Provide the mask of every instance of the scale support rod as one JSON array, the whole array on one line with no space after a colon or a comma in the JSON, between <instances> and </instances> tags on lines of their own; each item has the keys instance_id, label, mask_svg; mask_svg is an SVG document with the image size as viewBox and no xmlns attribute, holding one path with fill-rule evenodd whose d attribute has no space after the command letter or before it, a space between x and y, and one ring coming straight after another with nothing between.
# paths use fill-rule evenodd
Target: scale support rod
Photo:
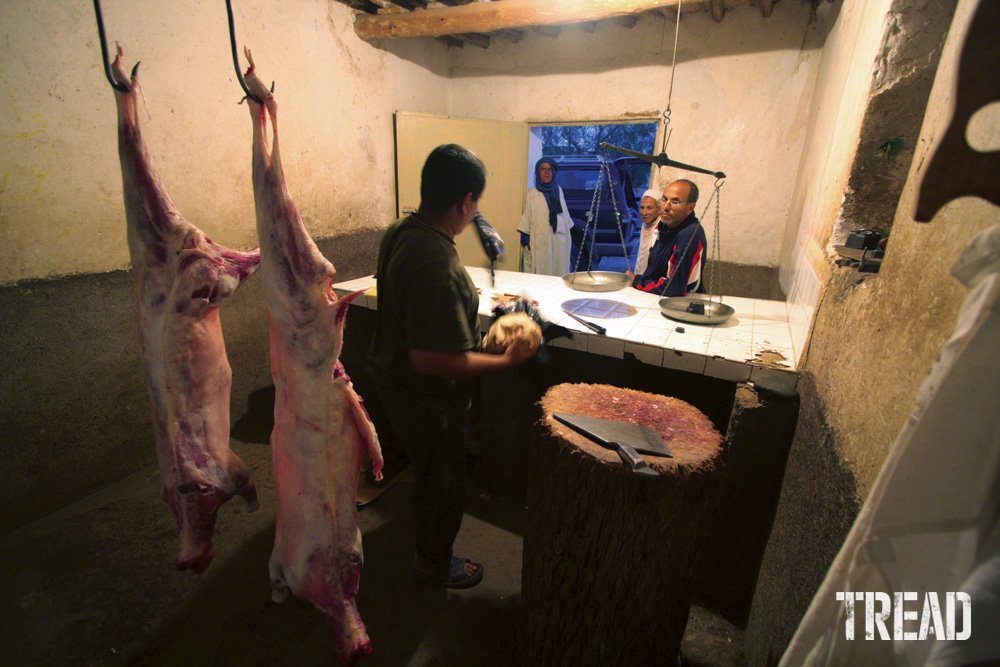
<instances>
[{"instance_id":1,"label":"scale support rod","mask_svg":"<svg viewBox=\"0 0 1000 667\"><path fill-rule=\"evenodd\" d=\"M717 178L726 178L725 172L716 171L683 163L670 159L665 151L657 155L647 154L616 146L602 141L599 145L600 148L609 149L639 158L662 167L668 166L711 175Z\"/></svg>"}]
</instances>

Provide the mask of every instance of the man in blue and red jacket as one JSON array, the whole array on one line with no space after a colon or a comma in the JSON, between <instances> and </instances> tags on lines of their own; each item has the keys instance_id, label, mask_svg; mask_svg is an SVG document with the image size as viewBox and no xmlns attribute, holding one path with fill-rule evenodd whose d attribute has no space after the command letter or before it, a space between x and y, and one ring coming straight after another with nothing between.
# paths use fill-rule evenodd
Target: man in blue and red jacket
<instances>
[{"instance_id":1,"label":"man in blue and red jacket","mask_svg":"<svg viewBox=\"0 0 1000 667\"><path fill-rule=\"evenodd\" d=\"M696 184L686 179L679 179L670 183L665 190L661 202L662 215L658 228L658 238L650 253L646 271L634 278L632 286L642 291L670 296L684 296L692 292L704 293L706 290L702 280L702 275L707 244L705 232L694 212L699 193Z\"/></svg>"}]
</instances>

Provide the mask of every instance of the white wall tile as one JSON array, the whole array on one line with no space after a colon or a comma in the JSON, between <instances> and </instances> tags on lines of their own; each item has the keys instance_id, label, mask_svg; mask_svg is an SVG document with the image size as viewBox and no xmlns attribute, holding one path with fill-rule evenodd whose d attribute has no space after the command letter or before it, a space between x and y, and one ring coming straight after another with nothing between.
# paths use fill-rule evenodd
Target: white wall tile
<instances>
[{"instance_id":1,"label":"white wall tile","mask_svg":"<svg viewBox=\"0 0 1000 667\"><path fill-rule=\"evenodd\" d=\"M749 379L751 372L751 366L745 363L738 362L723 358L715 357L709 357L706 364L705 375L725 380L737 382L742 382Z\"/></svg>"},{"instance_id":2,"label":"white wall tile","mask_svg":"<svg viewBox=\"0 0 1000 667\"><path fill-rule=\"evenodd\" d=\"M704 355L670 350L664 350L662 366L668 368L700 374L704 374L707 359Z\"/></svg>"},{"instance_id":3,"label":"white wall tile","mask_svg":"<svg viewBox=\"0 0 1000 667\"><path fill-rule=\"evenodd\" d=\"M647 327L639 325L632 329L627 338L628 341L652 345L656 345L661 347L667 343L670 335L670 331L657 327Z\"/></svg>"},{"instance_id":4,"label":"white wall tile","mask_svg":"<svg viewBox=\"0 0 1000 667\"><path fill-rule=\"evenodd\" d=\"M587 337L587 351L591 353L622 359L623 358L624 346L624 341L620 339L597 335Z\"/></svg>"},{"instance_id":5,"label":"white wall tile","mask_svg":"<svg viewBox=\"0 0 1000 667\"><path fill-rule=\"evenodd\" d=\"M559 338L554 340L549 343L549 346L587 352L587 339L588 335L581 332L574 331L574 335L572 339L566 338Z\"/></svg>"},{"instance_id":6,"label":"white wall tile","mask_svg":"<svg viewBox=\"0 0 1000 667\"><path fill-rule=\"evenodd\" d=\"M662 347L647 345L631 342L625 342L624 352L633 354L638 359L644 363L658 367L662 365L664 351Z\"/></svg>"},{"instance_id":7,"label":"white wall tile","mask_svg":"<svg viewBox=\"0 0 1000 667\"><path fill-rule=\"evenodd\" d=\"M672 332L668 339L670 348L685 352L692 352L700 354L705 354L709 343L709 337L695 334Z\"/></svg>"}]
</instances>

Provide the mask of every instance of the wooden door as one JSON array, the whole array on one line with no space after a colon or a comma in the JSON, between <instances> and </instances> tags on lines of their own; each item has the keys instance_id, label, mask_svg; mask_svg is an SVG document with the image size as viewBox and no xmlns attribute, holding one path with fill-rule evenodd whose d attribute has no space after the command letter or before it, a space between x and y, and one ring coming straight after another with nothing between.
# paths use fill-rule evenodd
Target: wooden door
<instances>
[{"instance_id":1,"label":"wooden door","mask_svg":"<svg viewBox=\"0 0 1000 667\"><path fill-rule=\"evenodd\" d=\"M487 169L487 185L479 204L483 217L498 230L504 241L507 252L495 268L516 271L518 267L519 237L516 229L523 207L527 178L528 125L524 123L448 117L397 111L395 116L397 216L416 210L420 200L420 173L427 156L437 145L455 143L470 149L482 159ZM475 232L470 226L455 239L460 258L465 265L484 267L488 264Z\"/></svg>"}]
</instances>

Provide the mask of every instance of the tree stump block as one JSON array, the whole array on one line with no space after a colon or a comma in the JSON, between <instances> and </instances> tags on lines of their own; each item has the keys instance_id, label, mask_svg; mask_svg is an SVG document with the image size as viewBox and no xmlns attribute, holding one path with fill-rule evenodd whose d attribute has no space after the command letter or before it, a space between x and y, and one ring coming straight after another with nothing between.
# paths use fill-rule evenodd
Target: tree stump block
<instances>
[{"instance_id":1,"label":"tree stump block","mask_svg":"<svg viewBox=\"0 0 1000 667\"><path fill-rule=\"evenodd\" d=\"M698 554L700 529L712 489L711 479L721 460L723 439L707 417L694 406L674 398L606 385L563 384L551 387L541 400L542 416L535 428L530 457L522 578L521 664L535 665L674 665L688 616L692 565ZM635 476L614 453L552 418L555 411L643 424L659 432L674 458L643 456L646 462L661 474L657 477Z\"/></svg>"}]
</instances>

